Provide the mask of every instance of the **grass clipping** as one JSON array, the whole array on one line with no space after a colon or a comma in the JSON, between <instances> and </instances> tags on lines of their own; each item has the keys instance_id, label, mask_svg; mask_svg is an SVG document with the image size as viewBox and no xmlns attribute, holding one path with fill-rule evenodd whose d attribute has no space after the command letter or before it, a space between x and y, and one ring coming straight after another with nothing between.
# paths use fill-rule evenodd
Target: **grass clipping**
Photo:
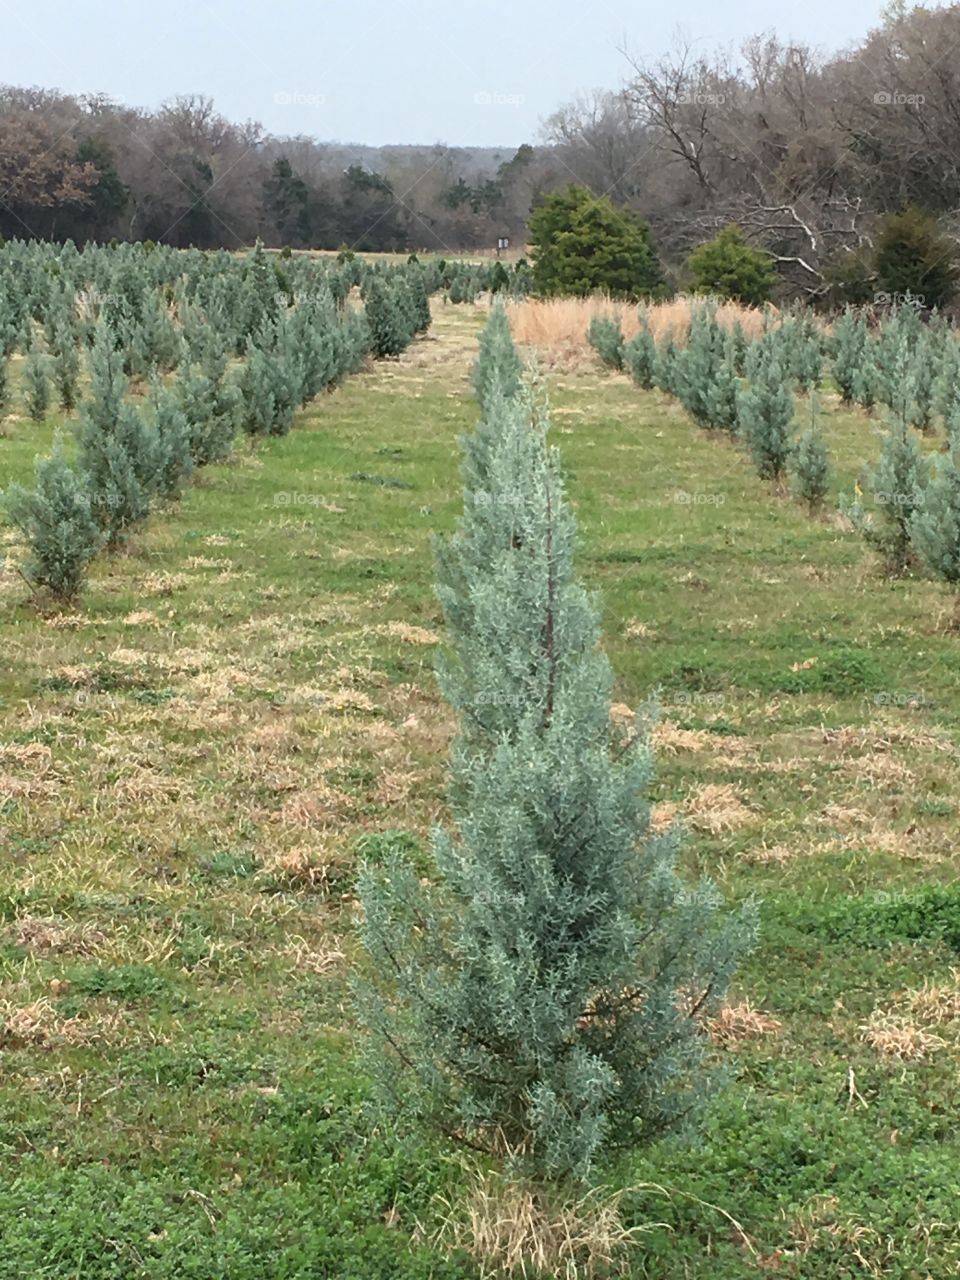
<instances>
[{"instance_id":1,"label":"grass clipping","mask_svg":"<svg viewBox=\"0 0 960 1280\"><path fill-rule=\"evenodd\" d=\"M463 1251L479 1262L481 1276L548 1274L562 1280L588 1280L593 1277L625 1274L630 1251L641 1235L660 1223L626 1228L621 1217L621 1203L626 1190L614 1192L607 1188L592 1188L578 1197L492 1171L473 1167L466 1196L453 1203L438 1196L442 1217L440 1228L429 1235L418 1225L417 1236L420 1241L451 1253Z\"/></svg>"}]
</instances>

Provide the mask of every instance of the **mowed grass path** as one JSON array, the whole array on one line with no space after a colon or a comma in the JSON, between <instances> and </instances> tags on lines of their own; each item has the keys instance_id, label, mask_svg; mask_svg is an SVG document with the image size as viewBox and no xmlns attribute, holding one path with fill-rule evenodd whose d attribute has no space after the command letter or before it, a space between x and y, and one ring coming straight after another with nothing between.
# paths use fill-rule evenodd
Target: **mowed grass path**
<instances>
[{"instance_id":1,"label":"mowed grass path","mask_svg":"<svg viewBox=\"0 0 960 1280\"><path fill-rule=\"evenodd\" d=\"M434 330L397 363L377 366L308 408L289 437L238 450L233 463L208 470L175 509L156 515L123 556L97 561L83 605L67 615L39 614L13 572L0 582L0 1277L472 1276L471 1263L407 1247L419 1220L428 1233L461 1177L445 1151L370 1121L356 1060L349 986L355 865L396 838L419 848L444 810L444 759L451 726L431 674L442 623L432 593L431 537L452 527L459 505L457 437L475 421L468 376L482 314L439 305ZM759 897L764 934L713 1034L732 1076L699 1148L661 1147L608 1170L629 1222L666 1224L641 1238L630 1274L649 1277L947 1276L960 1266L957 1196L960 897L956 882L960 639L941 625L948 606L933 583L882 580L856 537L769 490L731 443L707 437L664 397L591 367L549 373L554 429L582 532L581 571L598 596L622 714L660 691L655 822L685 821L684 866L711 875L731 901ZM869 422L827 400L827 430L844 487L876 449ZM0 443L0 474L25 478L54 429L14 420Z\"/></svg>"}]
</instances>

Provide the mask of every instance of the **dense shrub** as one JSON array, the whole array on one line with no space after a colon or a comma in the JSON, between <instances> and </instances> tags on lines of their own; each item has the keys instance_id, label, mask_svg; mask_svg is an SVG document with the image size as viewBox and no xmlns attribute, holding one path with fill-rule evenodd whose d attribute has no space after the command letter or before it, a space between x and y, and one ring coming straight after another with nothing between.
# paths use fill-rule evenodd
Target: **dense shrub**
<instances>
[{"instance_id":1,"label":"dense shrub","mask_svg":"<svg viewBox=\"0 0 960 1280\"><path fill-rule=\"evenodd\" d=\"M915 207L909 207L900 213L882 217L875 239L874 260L877 288L891 300L917 299L928 309L942 307L954 294L957 279L956 250L951 240L941 233L935 218Z\"/></svg>"},{"instance_id":2,"label":"dense shrub","mask_svg":"<svg viewBox=\"0 0 960 1280\"><path fill-rule=\"evenodd\" d=\"M768 301L777 279L769 254L748 245L740 227L732 225L723 229L715 238L700 245L688 256L687 265L695 291L741 302L746 305L758 306Z\"/></svg>"},{"instance_id":3,"label":"dense shrub","mask_svg":"<svg viewBox=\"0 0 960 1280\"><path fill-rule=\"evenodd\" d=\"M584 295L603 291L616 298L637 299L661 294L664 289L663 275L651 242L649 227L629 211L617 208L606 197L596 196L586 187L572 186L549 195L530 216L528 236L534 251L533 280L535 290L544 295Z\"/></svg>"}]
</instances>

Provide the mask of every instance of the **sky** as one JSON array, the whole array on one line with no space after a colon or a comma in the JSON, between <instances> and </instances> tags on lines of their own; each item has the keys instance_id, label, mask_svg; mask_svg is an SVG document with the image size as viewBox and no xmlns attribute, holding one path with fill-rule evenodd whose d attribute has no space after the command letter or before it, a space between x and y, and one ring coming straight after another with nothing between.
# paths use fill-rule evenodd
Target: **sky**
<instances>
[{"instance_id":1,"label":"sky","mask_svg":"<svg viewBox=\"0 0 960 1280\"><path fill-rule=\"evenodd\" d=\"M621 49L647 59L668 51L679 27L705 50L736 45L748 35L775 27L779 35L833 51L861 38L879 20L880 0L805 0L801 6L773 6L769 0L738 0L734 6L713 0L667 0L647 5L617 0L373 0L270 0L165 0L147 5L139 0L7 0L0 41L0 82L106 95L125 104L152 109L177 94L208 95L228 120L258 120L270 133L378 145L393 143L510 146L537 139L542 120L581 91L617 87L629 70Z\"/></svg>"}]
</instances>

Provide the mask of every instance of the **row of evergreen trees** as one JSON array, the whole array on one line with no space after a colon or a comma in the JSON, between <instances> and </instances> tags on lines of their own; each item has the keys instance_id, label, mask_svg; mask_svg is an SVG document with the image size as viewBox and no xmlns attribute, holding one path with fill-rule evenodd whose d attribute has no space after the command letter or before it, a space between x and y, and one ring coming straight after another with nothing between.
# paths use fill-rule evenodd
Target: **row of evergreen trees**
<instances>
[{"instance_id":1,"label":"row of evergreen trees","mask_svg":"<svg viewBox=\"0 0 960 1280\"><path fill-rule=\"evenodd\" d=\"M298 408L360 366L367 355L395 355L430 324L429 292L440 281L415 263L398 270L344 264L331 271L311 264L290 268L257 247L245 260L225 257L223 276L210 275L206 255L119 250L120 261L109 266L112 292L99 292L94 282L105 278L110 251L64 253L64 263L44 246L11 246L13 260L34 269L38 256L48 270L26 275L29 305L9 287L0 291L0 332L9 351L28 342L21 380L36 417L42 417L50 401L49 377L53 375L65 411L79 403L72 460L59 438L50 457L38 460L34 489L13 486L4 498L8 516L24 535L30 553L22 571L30 583L68 601L80 591L88 564L101 548L118 549L157 503L177 498L194 469L225 458L240 431L250 436L286 434ZM156 270L154 258L181 260L182 276ZM368 300L364 310L344 304L355 282ZM80 396L80 374L85 366L90 387ZM144 383L144 396L131 397L131 382ZM11 277L0 269L0 283L9 285Z\"/></svg>"},{"instance_id":2,"label":"row of evergreen trees","mask_svg":"<svg viewBox=\"0 0 960 1280\"><path fill-rule=\"evenodd\" d=\"M658 347L643 316L638 334L625 345L618 318L598 315L591 323L588 338L608 366L628 369L639 387L656 387L678 398L692 418L704 427L734 433L746 448L760 476L779 484L789 474L794 491L814 511L822 504L831 484L831 466L820 422L816 391L828 369L845 403L883 413L885 421L879 461L867 469L853 501L841 500L841 510L882 557L887 572L898 574L915 565L949 584L960 597L960 343L952 326L936 315L925 324L909 306L892 311L876 332L870 331L862 314L847 308L828 337L804 313L788 314L777 324L769 312L763 332L749 343L738 323L724 330L709 307L694 310L686 345L680 350L670 338ZM938 420L943 431L942 450L932 458L921 446L921 437L935 434ZM809 426L798 433L796 392L808 394Z\"/></svg>"},{"instance_id":3,"label":"row of evergreen trees","mask_svg":"<svg viewBox=\"0 0 960 1280\"><path fill-rule=\"evenodd\" d=\"M529 288L529 265L411 259L403 270L342 253L336 261L269 255L259 245L245 260L222 251L210 254L145 245L86 246L81 252L70 242L62 246L12 241L0 247L0 414L13 407L9 357L18 350L26 356L19 378L22 410L40 422L56 407L71 413L77 402L83 352L92 347L97 322L105 318L116 333L127 376L138 382L176 370L183 362L195 363L213 326L231 358L244 358L253 338L303 298L330 298L341 308L351 289L359 288L366 304L374 355L394 356L429 323L429 295L441 290L451 302L472 302L482 293L524 296Z\"/></svg>"},{"instance_id":4,"label":"row of evergreen trees","mask_svg":"<svg viewBox=\"0 0 960 1280\"><path fill-rule=\"evenodd\" d=\"M651 333L646 314L641 310L639 331L625 344L618 316L596 316L591 323L587 337L608 366L627 369L638 386L647 389L656 387L679 400L691 417L703 428L729 433L741 442L762 478L781 484L789 473L796 493L814 510L822 501L829 487L830 468L814 399L811 395L811 423L799 437L795 430L795 392L812 392L821 382L825 352L819 330L806 315L789 315L776 325L768 312L763 334L750 341L738 321L730 327L721 326L713 308L706 304L693 309L686 344L679 347L671 336L658 345Z\"/></svg>"},{"instance_id":5,"label":"row of evergreen trees","mask_svg":"<svg viewBox=\"0 0 960 1280\"><path fill-rule=\"evenodd\" d=\"M574 572L575 527L556 452L548 445L549 408L537 380L524 379L503 309L495 307L483 336L474 378L481 420L463 443L464 512L454 536L438 546L438 590L451 646L438 674L460 725L452 756L454 827L433 832L434 875L427 880L399 851L361 875L362 933L371 962L362 1002L372 1036L374 1067L385 1099L428 1125L542 1178L585 1178L610 1149L651 1139L694 1118L715 1081L704 1063L704 1020L722 999L737 957L753 935L752 913L724 915L713 885L687 886L676 873L678 831L651 836L647 796L652 764L646 725L639 716L625 741L610 721L612 674L599 642L597 609Z\"/></svg>"}]
</instances>

